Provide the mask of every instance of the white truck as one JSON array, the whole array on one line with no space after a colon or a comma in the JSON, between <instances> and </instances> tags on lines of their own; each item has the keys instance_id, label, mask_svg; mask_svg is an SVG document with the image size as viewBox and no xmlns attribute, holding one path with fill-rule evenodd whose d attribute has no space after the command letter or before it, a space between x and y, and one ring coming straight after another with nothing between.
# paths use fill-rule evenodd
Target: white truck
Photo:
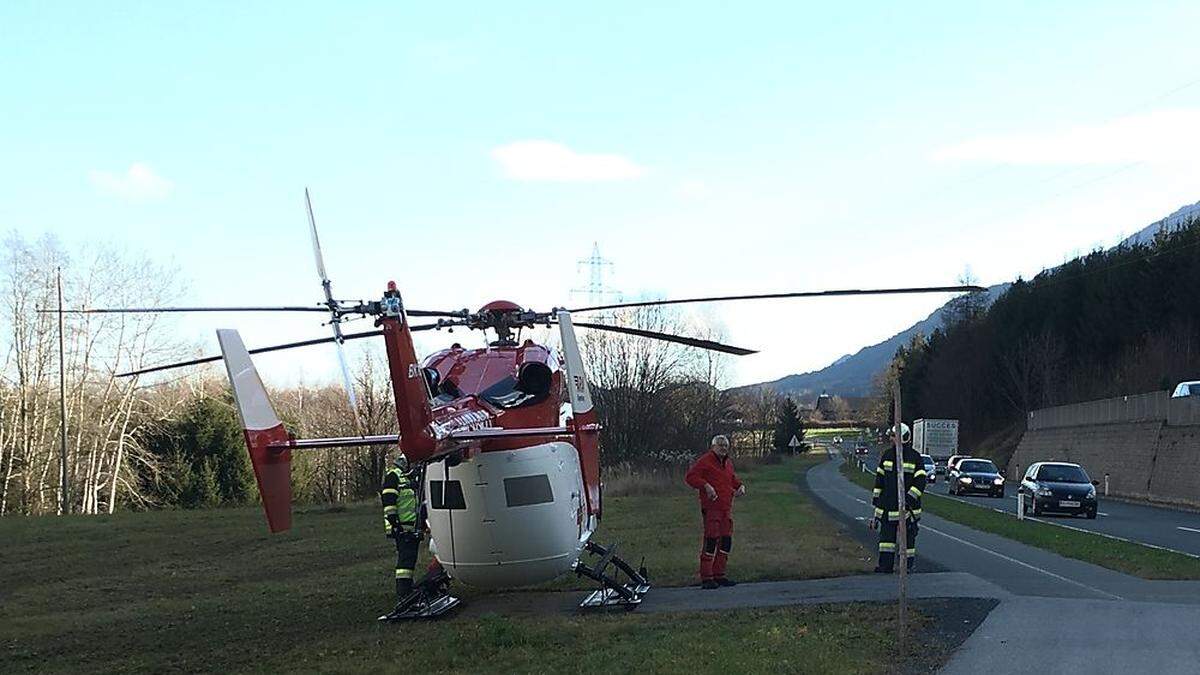
<instances>
[{"instance_id":1,"label":"white truck","mask_svg":"<svg viewBox=\"0 0 1200 675\"><path fill-rule=\"evenodd\" d=\"M958 434L959 422L955 419L916 419L913 426L913 447L918 453L930 455L935 461L939 468L944 467L947 460L952 456L958 453Z\"/></svg>"}]
</instances>

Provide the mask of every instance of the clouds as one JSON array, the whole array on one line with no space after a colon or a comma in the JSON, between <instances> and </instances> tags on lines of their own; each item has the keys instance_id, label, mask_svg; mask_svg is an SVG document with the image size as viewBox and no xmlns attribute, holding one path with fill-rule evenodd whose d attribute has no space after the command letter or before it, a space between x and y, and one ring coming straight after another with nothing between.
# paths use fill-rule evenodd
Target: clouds
<instances>
[{"instance_id":1,"label":"clouds","mask_svg":"<svg viewBox=\"0 0 1200 675\"><path fill-rule=\"evenodd\" d=\"M491 150L491 156L500 166L506 178L521 181L591 182L600 181L616 181L637 179L646 173L646 169L627 158L616 154L590 154L580 153L562 144L544 140L522 140L499 146Z\"/></svg>"},{"instance_id":2,"label":"clouds","mask_svg":"<svg viewBox=\"0 0 1200 675\"><path fill-rule=\"evenodd\" d=\"M135 162L124 172L115 172L92 170L88 172L89 181L100 193L130 202L143 202L161 200L168 196L173 187L173 183L157 174L146 164Z\"/></svg>"},{"instance_id":3,"label":"clouds","mask_svg":"<svg viewBox=\"0 0 1200 675\"><path fill-rule=\"evenodd\" d=\"M1200 164L1200 109L1185 108L1121 117L1097 124L1075 126L1052 132L999 134L983 136L938 149L932 155L938 161L977 161L1032 165L1067 164L1117 164L1135 162L1167 164Z\"/></svg>"}]
</instances>

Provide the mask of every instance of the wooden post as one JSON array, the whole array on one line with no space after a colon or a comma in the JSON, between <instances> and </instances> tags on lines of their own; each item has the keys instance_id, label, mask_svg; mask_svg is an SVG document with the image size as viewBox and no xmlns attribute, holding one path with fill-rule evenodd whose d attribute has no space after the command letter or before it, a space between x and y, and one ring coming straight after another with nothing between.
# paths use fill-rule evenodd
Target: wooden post
<instances>
[{"instance_id":1,"label":"wooden post","mask_svg":"<svg viewBox=\"0 0 1200 675\"><path fill-rule=\"evenodd\" d=\"M902 420L901 409L901 396L899 382L896 383L894 394L894 410L895 422L894 431L895 453L895 468L897 480L897 504L898 516L895 559L898 570L898 646L900 655L904 653L904 643L906 634L907 604L906 590L907 572L906 493L904 464L904 450L901 429Z\"/></svg>"},{"instance_id":2,"label":"wooden post","mask_svg":"<svg viewBox=\"0 0 1200 675\"><path fill-rule=\"evenodd\" d=\"M56 272L56 280L58 307L58 331L60 415L60 428L61 434L60 445L60 513L64 515L70 513L67 442L67 421L65 395L64 323L61 267L57 267Z\"/></svg>"}]
</instances>

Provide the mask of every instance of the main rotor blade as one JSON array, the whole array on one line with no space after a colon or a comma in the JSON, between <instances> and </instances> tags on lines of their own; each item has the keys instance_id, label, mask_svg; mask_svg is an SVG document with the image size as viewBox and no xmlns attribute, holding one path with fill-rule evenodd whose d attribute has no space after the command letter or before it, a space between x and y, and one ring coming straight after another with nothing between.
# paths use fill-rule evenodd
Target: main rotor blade
<instances>
[{"instance_id":1,"label":"main rotor blade","mask_svg":"<svg viewBox=\"0 0 1200 675\"><path fill-rule=\"evenodd\" d=\"M328 308L320 306L231 306L229 307L168 307L146 308L98 308L76 309L62 309L62 313L83 314L147 313L196 312L329 312ZM37 309L41 313L58 313L59 309Z\"/></svg>"},{"instance_id":2,"label":"main rotor blade","mask_svg":"<svg viewBox=\"0 0 1200 675\"><path fill-rule=\"evenodd\" d=\"M677 343L699 348L741 356L757 353L757 351L724 344L709 340L613 325L571 321L575 327L594 329L625 334Z\"/></svg>"},{"instance_id":3,"label":"main rotor blade","mask_svg":"<svg viewBox=\"0 0 1200 675\"><path fill-rule=\"evenodd\" d=\"M312 312L329 313L329 307L322 305L316 306L240 306L218 307L167 307L145 308L103 308L63 309L61 313L78 314L154 313L207 312ZM447 311L433 310L406 309L406 314L413 317L446 317L463 318L469 313L464 310ZM48 309L40 308L36 312L54 314L59 313L59 309Z\"/></svg>"},{"instance_id":4,"label":"main rotor blade","mask_svg":"<svg viewBox=\"0 0 1200 675\"><path fill-rule=\"evenodd\" d=\"M984 287L970 285L871 289L849 289L809 292L800 292L722 296L620 303L579 308L568 310L574 313L627 308L707 302L818 297L930 293L969 292L986 291Z\"/></svg>"},{"instance_id":5,"label":"main rotor blade","mask_svg":"<svg viewBox=\"0 0 1200 675\"><path fill-rule=\"evenodd\" d=\"M310 233L317 270L320 280L325 287L328 296L329 292L329 282L324 263L318 235L309 191L307 187L305 189L305 198L307 214L310 226ZM332 300L333 297L327 297L327 300Z\"/></svg>"},{"instance_id":6,"label":"main rotor blade","mask_svg":"<svg viewBox=\"0 0 1200 675\"><path fill-rule=\"evenodd\" d=\"M214 362L222 359L221 355L216 355L180 362L155 366L118 374L117 377L126 377ZM332 337L326 337L247 350L251 354L258 354L334 342L338 339ZM382 329L362 332L343 334L343 340L352 340L383 335ZM439 324L410 325L410 331L418 331L431 330L437 328Z\"/></svg>"},{"instance_id":7,"label":"main rotor blade","mask_svg":"<svg viewBox=\"0 0 1200 675\"><path fill-rule=\"evenodd\" d=\"M343 384L350 404L352 414L357 430L362 434L361 424L358 417L357 401L352 378L351 378L348 364L343 345L344 335L342 340L335 340L335 345L339 364L343 380Z\"/></svg>"}]
</instances>

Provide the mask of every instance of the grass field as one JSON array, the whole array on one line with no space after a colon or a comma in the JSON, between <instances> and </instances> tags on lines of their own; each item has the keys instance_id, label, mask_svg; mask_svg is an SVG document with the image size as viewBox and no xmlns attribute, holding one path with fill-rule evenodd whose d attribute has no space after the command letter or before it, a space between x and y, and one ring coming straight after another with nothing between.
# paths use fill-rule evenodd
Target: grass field
<instances>
[{"instance_id":1,"label":"grass field","mask_svg":"<svg viewBox=\"0 0 1200 675\"><path fill-rule=\"evenodd\" d=\"M1146 579L1200 579L1200 559L1150 547L1026 519L1020 522L1013 514L1002 513L963 501L933 494L926 494L923 500L923 510L976 529L993 533L1069 557L1081 560ZM856 470L846 462L841 468L842 472L854 482L868 489L873 487L873 475Z\"/></svg>"},{"instance_id":2,"label":"grass field","mask_svg":"<svg viewBox=\"0 0 1200 675\"><path fill-rule=\"evenodd\" d=\"M11 518L0 520L0 650L0 670L89 672L302 670L349 672L382 668L448 672L621 671L736 671L880 672L889 658L892 611L876 606L811 607L668 615L478 615L468 612L434 623L378 626L373 618L389 606L394 552L377 531L378 505L365 503L342 508L299 508L291 533L267 536L259 508L117 514L111 517ZM816 459L800 458L743 472L750 492L736 505L737 530L730 572L743 580L829 576L867 571L870 553L846 536L793 486L798 475ZM631 557L645 554L652 579L658 585L690 584L694 580L699 521L694 494L681 487L654 495L610 499L599 541L618 540ZM549 588L581 587L574 579L550 583ZM468 603L482 592L459 588ZM914 641L914 653L931 647Z\"/></svg>"}]
</instances>

